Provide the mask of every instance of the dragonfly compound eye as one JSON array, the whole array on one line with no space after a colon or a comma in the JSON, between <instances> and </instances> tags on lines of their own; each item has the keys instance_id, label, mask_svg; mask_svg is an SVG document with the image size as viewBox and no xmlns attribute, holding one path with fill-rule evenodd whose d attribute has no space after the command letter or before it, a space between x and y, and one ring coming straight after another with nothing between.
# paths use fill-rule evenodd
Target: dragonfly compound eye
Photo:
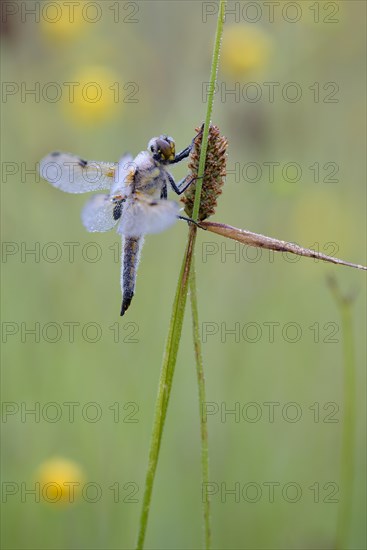
<instances>
[{"instance_id":1,"label":"dragonfly compound eye","mask_svg":"<svg viewBox=\"0 0 367 550\"><path fill-rule=\"evenodd\" d=\"M157 143L158 151L162 160L167 161L173 160L175 157L175 144L173 140L172 139L165 136L161 136L161 137L157 139Z\"/></svg>"}]
</instances>

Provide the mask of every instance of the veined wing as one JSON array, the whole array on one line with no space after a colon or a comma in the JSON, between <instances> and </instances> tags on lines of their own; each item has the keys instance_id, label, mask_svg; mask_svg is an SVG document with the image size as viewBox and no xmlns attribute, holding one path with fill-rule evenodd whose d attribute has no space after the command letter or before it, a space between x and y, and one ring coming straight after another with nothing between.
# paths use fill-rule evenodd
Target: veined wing
<instances>
[{"instance_id":1,"label":"veined wing","mask_svg":"<svg viewBox=\"0 0 367 550\"><path fill-rule=\"evenodd\" d=\"M117 167L113 185L111 187L111 196L129 196L132 191L132 184L134 181L134 177L136 170L136 164L133 160L133 156L129 154L125 154L119 161Z\"/></svg>"},{"instance_id":2,"label":"veined wing","mask_svg":"<svg viewBox=\"0 0 367 550\"><path fill-rule=\"evenodd\" d=\"M109 195L105 194L97 194L90 198L85 205L81 214L83 224L89 232L104 232L113 228L116 224L118 220L118 216L116 211L121 205L112 202Z\"/></svg>"},{"instance_id":3,"label":"veined wing","mask_svg":"<svg viewBox=\"0 0 367 550\"><path fill-rule=\"evenodd\" d=\"M148 200L142 195L135 193L133 197L127 200L124 207L117 231L126 236L137 236L152 233L158 233L168 228L176 222L179 214L180 208L177 202L165 200Z\"/></svg>"},{"instance_id":4,"label":"veined wing","mask_svg":"<svg viewBox=\"0 0 367 550\"><path fill-rule=\"evenodd\" d=\"M85 192L109 189L115 178L117 163L113 163L94 161L86 161L77 156L67 153L54 152L43 158L40 163L40 172L41 176L55 187L65 192L72 193L85 193Z\"/></svg>"}]
</instances>

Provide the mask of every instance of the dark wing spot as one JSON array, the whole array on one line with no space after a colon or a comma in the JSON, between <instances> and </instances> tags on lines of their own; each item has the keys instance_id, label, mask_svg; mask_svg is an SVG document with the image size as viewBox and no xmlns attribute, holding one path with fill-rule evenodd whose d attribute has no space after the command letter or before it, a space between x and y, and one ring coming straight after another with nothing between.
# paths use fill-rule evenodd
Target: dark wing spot
<instances>
[{"instance_id":1,"label":"dark wing spot","mask_svg":"<svg viewBox=\"0 0 367 550\"><path fill-rule=\"evenodd\" d=\"M54 152L50 154L51 157L55 157L60 156L61 153L59 152Z\"/></svg>"},{"instance_id":2,"label":"dark wing spot","mask_svg":"<svg viewBox=\"0 0 367 550\"><path fill-rule=\"evenodd\" d=\"M121 216L122 210L122 201L120 201L114 206L113 211L113 216L114 220L118 220Z\"/></svg>"},{"instance_id":3,"label":"dark wing spot","mask_svg":"<svg viewBox=\"0 0 367 550\"><path fill-rule=\"evenodd\" d=\"M85 167L88 163L88 161L82 159L78 159L78 163L81 167Z\"/></svg>"}]
</instances>

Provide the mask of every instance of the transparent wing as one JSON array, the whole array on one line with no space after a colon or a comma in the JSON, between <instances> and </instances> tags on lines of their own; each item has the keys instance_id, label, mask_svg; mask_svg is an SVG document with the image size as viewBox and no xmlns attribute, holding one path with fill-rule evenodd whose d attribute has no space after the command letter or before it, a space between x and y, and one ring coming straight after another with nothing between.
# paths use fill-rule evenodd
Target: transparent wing
<instances>
[{"instance_id":1,"label":"transparent wing","mask_svg":"<svg viewBox=\"0 0 367 550\"><path fill-rule=\"evenodd\" d=\"M114 211L116 204L111 201L109 195L105 194L96 194L88 200L83 209L81 216L83 224L89 232L104 232L113 228L116 224L118 220L114 218Z\"/></svg>"},{"instance_id":2,"label":"transparent wing","mask_svg":"<svg viewBox=\"0 0 367 550\"><path fill-rule=\"evenodd\" d=\"M126 236L138 236L151 233L158 233L168 228L176 222L180 209L179 205L175 201L159 200L155 200L151 201L146 199L138 199L132 198L126 202L122 214L117 231Z\"/></svg>"},{"instance_id":3,"label":"transparent wing","mask_svg":"<svg viewBox=\"0 0 367 550\"><path fill-rule=\"evenodd\" d=\"M54 152L43 158L40 163L40 172L41 176L55 187L65 192L72 193L85 193L85 192L109 189L114 180L117 167L117 163L113 163L92 161L86 161L77 156L67 153Z\"/></svg>"},{"instance_id":4,"label":"transparent wing","mask_svg":"<svg viewBox=\"0 0 367 550\"><path fill-rule=\"evenodd\" d=\"M111 187L111 196L116 196L120 195L124 196L132 194L131 193L132 188L131 184L133 183L136 170L136 164L133 160L132 155L126 154L119 160L113 185Z\"/></svg>"}]
</instances>

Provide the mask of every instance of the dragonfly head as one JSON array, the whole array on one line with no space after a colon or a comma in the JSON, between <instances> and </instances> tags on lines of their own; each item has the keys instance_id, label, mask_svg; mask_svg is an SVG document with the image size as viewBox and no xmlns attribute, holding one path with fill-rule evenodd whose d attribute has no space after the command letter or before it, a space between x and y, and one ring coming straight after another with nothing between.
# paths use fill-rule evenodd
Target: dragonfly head
<instances>
[{"instance_id":1,"label":"dragonfly head","mask_svg":"<svg viewBox=\"0 0 367 550\"><path fill-rule=\"evenodd\" d=\"M169 163L170 161L174 160L175 156L175 144L174 140L170 137L166 135L160 135L162 136L152 138L148 144L148 149L152 154L154 160L163 164Z\"/></svg>"}]
</instances>

